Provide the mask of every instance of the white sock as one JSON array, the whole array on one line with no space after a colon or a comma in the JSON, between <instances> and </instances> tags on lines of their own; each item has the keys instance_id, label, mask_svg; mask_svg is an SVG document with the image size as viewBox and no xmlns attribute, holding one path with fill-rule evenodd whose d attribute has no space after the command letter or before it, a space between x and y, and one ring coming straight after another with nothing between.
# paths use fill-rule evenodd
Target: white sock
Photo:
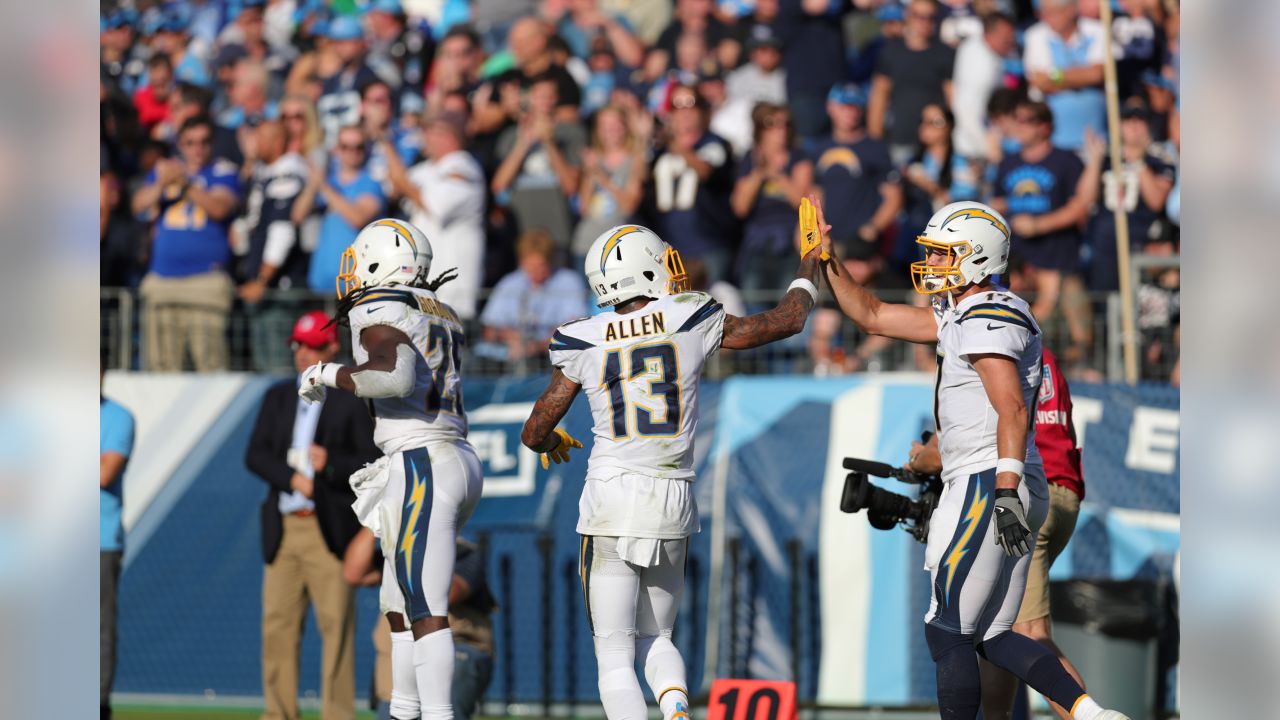
<instances>
[{"instance_id":1,"label":"white sock","mask_svg":"<svg viewBox=\"0 0 1280 720\"><path fill-rule=\"evenodd\" d=\"M634 636L621 632L615 632L606 637L594 637L598 670L598 685L601 701L608 720L644 720L647 716L647 705L634 669L634 662L636 649Z\"/></svg>"},{"instance_id":2,"label":"white sock","mask_svg":"<svg viewBox=\"0 0 1280 720\"><path fill-rule=\"evenodd\" d=\"M668 637L658 636L637 638L637 653L643 663L647 683L657 699L664 719L669 720L677 713L684 713L686 718L689 711L689 706L685 668L681 654Z\"/></svg>"},{"instance_id":3,"label":"white sock","mask_svg":"<svg viewBox=\"0 0 1280 720\"><path fill-rule=\"evenodd\" d=\"M414 641L411 630L400 632L391 632L391 644L392 684L390 707L390 715L393 720L412 720L420 716L420 705L413 656Z\"/></svg>"},{"instance_id":4,"label":"white sock","mask_svg":"<svg viewBox=\"0 0 1280 720\"><path fill-rule=\"evenodd\" d=\"M451 691L454 666L454 644L451 629L447 628L427 634L413 642L413 659L423 720L452 720L453 714Z\"/></svg>"},{"instance_id":5,"label":"white sock","mask_svg":"<svg viewBox=\"0 0 1280 720\"><path fill-rule=\"evenodd\" d=\"M1073 720L1094 720L1101 715L1104 709L1097 704L1090 696L1085 695L1075 702L1075 707L1071 709Z\"/></svg>"}]
</instances>

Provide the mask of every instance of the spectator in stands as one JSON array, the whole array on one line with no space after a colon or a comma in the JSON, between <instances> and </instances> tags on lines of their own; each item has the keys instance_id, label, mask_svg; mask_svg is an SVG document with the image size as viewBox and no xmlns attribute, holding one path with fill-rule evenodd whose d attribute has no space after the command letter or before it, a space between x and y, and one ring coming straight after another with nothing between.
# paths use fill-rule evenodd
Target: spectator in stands
<instances>
[{"instance_id":1,"label":"spectator in stands","mask_svg":"<svg viewBox=\"0 0 1280 720\"><path fill-rule=\"evenodd\" d=\"M563 5L560 16L550 18L555 26L555 31L568 45L573 55L580 58L587 58L594 38L605 37L621 64L631 67L638 67L643 63L645 46L634 33L630 23L625 16L620 13L602 10L599 0L570 0Z\"/></svg>"},{"instance_id":2,"label":"spectator in stands","mask_svg":"<svg viewBox=\"0 0 1280 720\"><path fill-rule=\"evenodd\" d=\"M161 55L167 56L170 61L174 78L180 82L187 82L203 87L210 85L213 79L206 63L210 44L193 40L185 20L177 14L169 13L161 22L151 42L153 57Z\"/></svg>"},{"instance_id":3,"label":"spectator in stands","mask_svg":"<svg viewBox=\"0 0 1280 720\"><path fill-rule=\"evenodd\" d=\"M980 179L987 155L988 106L994 92L1003 86L1005 78L1005 60L1017 50L1016 27L1012 18L1001 13L993 13L982 19L982 33L970 37L959 46L955 57L952 108L955 117L954 146L956 154L977 168ZM955 199L975 199L968 197Z\"/></svg>"},{"instance_id":4,"label":"spectator in stands","mask_svg":"<svg viewBox=\"0 0 1280 720\"><path fill-rule=\"evenodd\" d=\"M262 372L285 372L289 366L289 357L279 342L274 341L297 313L299 300L265 295L268 289L287 289L305 287L309 256L301 244L298 228L291 219L292 208L307 182L308 164L299 154L287 152L285 127L278 121L265 121L254 130L246 167L251 168L252 179L243 225L247 240L247 255L241 260L240 276L243 281L238 292L249 316L250 348L253 369Z\"/></svg>"},{"instance_id":5,"label":"spectator in stands","mask_svg":"<svg viewBox=\"0 0 1280 720\"><path fill-rule=\"evenodd\" d=\"M479 163L466 150L466 116L446 111L427 118L423 134L423 144L427 158L408 171L392 149L387 150L388 175L397 194L404 198L410 211L410 221L425 233L432 244L434 256L432 266L439 271L456 268L459 276L436 293L464 319L474 318L483 277L485 246L485 230L484 226L486 187L484 175Z\"/></svg>"},{"instance_id":6,"label":"spectator in stands","mask_svg":"<svg viewBox=\"0 0 1280 720\"><path fill-rule=\"evenodd\" d=\"M905 28L905 8L897 2L888 2L879 6L875 12L876 33L860 47L853 50L849 64L848 81L861 85L869 83L873 77L881 51L888 42L902 39ZM865 23L870 23L865 19L861 20ZM855 23L859 18L855 17Z\"/></svg>"},{"instance_id":7,"label":"spectator in stands","mask_svg":"<svg viewBox=\"0 0 1280 720\"><path fill-rule=\"evenodd\" d=\"M111 170L105 167L100 170L100 283L102 287L118 287L133 286L138 282L139 230L127 205L123 200L124 196L119 177Z\"/></svg>"},{"instance_id":8,"label":"spectator in stands","mask_svg":"<svg viewBox=\"0 0 1280 720\"><path fill-rule=\"evenodd\" d=\"M574 269L582 265L582 260L597 236L610 228L627 222L636 212L643 197L643 185L647 169L645 154L653 122L639 121L638 117L629 118L622 107L611 105L603 108L595 114L592 146L584 151L582 179L579 192L581 219L575 228L571 251Z\"/></svg>"},{"instance_id":9,"label":"spectator in stands","mask_svg":"<svg viewBox=\"0 0 1280 720\"><path fill-rule=\"evenodd\" d=\"M339 66L335 73L324 80L321 95L316 104L328 146L335 144L339 130L343 127L359 124L361 107L359 88L378 78L365 62L366 48L360 23L352 16L338 16L329 23L327 30L328 41L326 48L335 54Z\"/></svg>"},{"instance_id":10,"label":"spectator in stands","mask_svg":"<svg viewBox=\"0 0 1280 720\"><path fill-rule=\"evenodd\" d=\"M914 150L919 120L924 106L931 103L952 106L951 78L955 63L953 50L936 37L938 9L936 0L911 0L906 9L906 26L902 40L889 40L880 53L873 77L868 108L867 126L870 136L888 141L890 154L896 166L904 163Z\"/></svg>"},{"instance_id":11,"label":"spectator in stands","mask_svg":"<svg viewBox=\"0 0 1280 720\"><path fill-rule=\"evenodd\" d=\"M134 213L156 223L149 271L139 288L143 302L144 368L153 371L181 371L188 351L195 369L202 372L227 369L228 361L226 333L232 298L228 228L239 200L240 186L235 168L225 161L215 161L212 155L213 123L204 116L186 120L178 134L179 159L161 159L132 198Z\"/></svg>"},{"instance_id":12,"label":"spectator in stands","mask_svg":"<svg viewBox=\"0 0 1280 720\"><path fill-rule=\"evenodd\" d=\"M548 47L551 32L544 21L529 16L516 21L511 27L509 45L515 66L486 83L475 93L474 122L476 133L494 133L511 124L519 122L524 111L522 104L524 93L540 80L549 79L554 83L556 100L555 113L557 121L576 122L581 99L579 85L563 67L556 64Z\"/></svg>"},{"instance_id":13,"label":"spectator in stands","mask_svg":"<svg viewBox=\"0 0 1280 720\"><path fill-rule=\"evenodd\" d=\"M1101 24L1096 19L1079 17L1078 0L1042 0L1039 9L1040 21L1027 30L1024 37L1024 68L1033 99L1046 101L1053 114L1054 122L1053 146L1078 152L1083 146L1086 127L1103 136L1106 132L1105 97L1103 91L1103 64L1105 60Z\"/></svg>"},{"instance_id":14,"label":"spectator in stands","mask_svg":"<svg viewBox=\"0 0 1280 720\"><path fill-rule=\"evenodd\" d=\"M1031 268L1035 279L1035 299L1031 310L1043 327L1054 312L1063 293L1064 279L1076 271L1081 241L1081 228L1087 219L1089 191L1086 187L1082 163L1075 153L1053 145L1055 117L1044 102L1026 101L1017 108L1015 115L1020 153L1006 156L998 167L990 204L1009 220L1015 252L1022 256ZM1077 359L1080 343L1084 342L1091 329L1073 313L1067 315L1075 345L1063 353L1069 363Z\"/></svg>"},{"instance_id":15,"label":"spectator in stands","mask_svg":"<svg viewBox=\"0 0 1280 720\"><path fill-rule=\"evenodd\" d=\"M656 62L661 70L671 65L676 53L676 45L679 38L688 32L702 36L706 46L722 67L736 67L741 53L741 47L731 27L722 22L714 13L712 0L676 0L671 22L663 31L653 46L657 54Z\"/></svg>"},{"instance_id":16,"label":"spectator in stands","mask_svg":"<svg viewBox=\"0 0 1280 720\"><path fill-rule=\"evenodd\" d=\"M159 54L153 56L148 62L148 82L133 94L134 106L137 112L138 120L144 132L150 134L157 125L167 120L169 112L169 98L174 89L173 67L167 55Z\"/></svg>"},{"instance_id":17,"label":"spectator in stands","mask_svg":"<svg viewBox=\"0 0 1280 720\"><path fill-rule=\"evenodd\" d=\"M915 234L922 230L936 210L953 201L978 198L980 189L977 172L968 162L953 151L952 142L954 117L944 106L929 103L923 110L918 132L919 144L916 151L901 172L904 189L904 232L899 234L893 256L896 265L906 268L905 264L917 259L919 247L915 242Z\"/></svg>"},{"instance_id":18,"label":"spectator in stands","mask_svg":"<svg viewBox=\"0 0 1280 720\"><path fill-rule=\"evenodd\" d=\"M728 74L725 81L728 102L743 102L753 107L758 103L786 104L786 73L782 66L782 48L780 39L768 25L756 25L751 30L747 44L749 62Z\"/></svg>"},{"instance_id":19,"label":"spectator in stands","mask_svg":"<svg viewBox=\"0 0 1280 720\"><path fill-rule=\"evenodd\" d=\"M427 114L440 112L445 94L459 92L469 97L479 88L479 71L484 58L479 36L469 24L452 26L439 43L426 87L425 101Z\"/></svg>"},{"instance_id":20,"label":"spectator in stands","mask_svg":"<svg viewBox=\"0 0 1280 720\"><path fill-rule=\"evenodd\" d=\"M320 697L323 717L352 720L355 716L354 590L343 581L342 557L360 525L351 507L355 498L346 481L353 472L380 455L373 441L373 423L362 401L346 391L331 389L319 404L306 403L297 397L298 379L291 378L273 385L265 394L246 451L245 466L267 484L268 492L260 512L264 561L262 637L263 693L267 718L300 718L297 699L302 631L308 606L314 603L316 623L323 642ZM290 336L295 370L300 374L315 363L335 360L340 350L337 327L324 312L314 311L299 317Z\"/></svg>"},{"instance_id":21,"label":"spectator in stands","mask_svg":"<svg viewBox=\"0 0 1280 720\"><path fill-rule=\"evenodd\" d=\"M369 66L379 78L394 88L411 88L416 92L420 92L425 83L427 71L430 67L435 48L433 38L419 26L410 27L406 22L405 13L399 0L375 0L367 5L364 20L369 32L369 49L367 60Z\"/></svg>"},{"instance_id":22,"label":"spectator in stands","mask_svg":"<svg viewBox=\"0 0 1280 720\"><path fill-rule=\"evenodd\" d=\"M556 265L557 246L546 230L536 229L523 232L516 244L518 269L504 277L496 284L481 316L484 342L500 344L506 348L505 360L511 362L540 357L546 352L546 346L556 328L561 324L587 315L587 289L580 273Z\"/></svg>"},{"instance_id":23,"label":"spectator in stands","mask_svg":"<svg viewBox=\"0 0 1280 720\"><path fill-rule=\"evenodd\" d=\"M752 151L743 159L731 198L734 214L744 222L742 243L738 261L739 286L755 305L761 303L759 291L779 291L794 274L799 258L796 248L797 209L801 199L811 192L813 181L813 163L795 147L795 133L787 107L760 102L753 111L754 142Z\"/></svg>"},{"instance_id":24,"label":"spectator in stands","mask_svg":"<svg viewBox=\"0 0 1280 720\"><path fill-rule=\"evenodd\" d=\"M121 8L109 13L105 18L105 26L100 35L100 74L113 90L117 90L128 96L136 89L137 79L146 66L140 62L135 62L142 49L141 44L135 44L135 31L132 23L135 18L131 16L133 11Z\"/></svg>"},{"instance_id":25,"label":"spectator in stands","mask_svg":"<svg viewBox=\"0 0 1280 720\"><path fill-rule=\"evenodd\" d=\"M242 48L244 58L263 67L267 74L269 95L277 99L283 91L282 81L288 65L288 59L268 43L266 38L264 18L267 0L241 0L239 13L232 24L225 29L222 36L224 47L230 45Z\"/></svg>"},{"instance_id":26,"label":"spectator in stands","mask_svg":"<svg viewBox=\"0 0 1280 720\"><path fill-rule=\"evenodd\" d=\"M286 151L300 155L313 167L321 166L326 162L327 156L323 137L314 103L309 98L299 95L287 95L280 103L280 117L286 132Z\"/></svg>"},{"instance_id":27,"label":"spectator in stands","mask_svg":"<svg viewBox=\"0 0 1280 720\"><path fill-rule=\"evenodd\" d=\"M826 206L839 256L846 259L865 259L877 253L879 240L891 227L902 206L902 190L884 142L868 136L863 126L866 96L853 84L841 84L832 88L828 96L827 111L831 119L832 133L829 139L816 143L811 152L815 169L816 182L828 202Z\"/></svg>"},{"instance_id":28,"label":"spectator in stands","mask_svg":"<svg viewBox=\"0 0 1280 720\"><path fill-rule=\"evenodd\" d=\"M133 415L125 408L101 394L102 375L105 371L105 359L100 366L100 622L100 718L107 719L111 718L110 697L114 679L117 648L117 609L118 583L122 565L124 534L122 521L123 475L134 444L135 421Z\"/></svg>"},{"instance_id":29,"label":"spectator in stands","mask_svg":"<svg viewBox=\"0 0 1280 720\"><path fill-rule=\"evenodd\" d=\"M242 60L235 65L234 76L228 95L229 106L218 115L219 125L235 130L245 127L251 128L268 119L278 118L278 105L270 99L269 75L265 67L260 63L248 60ZM244 140L242 135L241 146L243 151Z\"/></svg>"},{"instance_id":30,"label":"spectator in stands","mask_svg":"<svg viewBox=\"0 0 1280 720\"><path fill-rule=\"evenodd\" d=\"M1148 269L1141 274L1136 293L1137 326L1139 330L1142 356L1141 375L1144 380L1169 381L1176 386L1179 382L1180 328L1180 269L1176 264ZM1160 257L1175 255L1179 252L1180 231L1177 225L1161 218L1149 227L1142 250L1145 255Z\"/></svg>"},{"instance_id":31,"label":"spectator in stands","mask_svg":"<svg viewBox=\"0 0 1280 720\"><path fill-rule=\"evenodd\" d=\"M409 132L401 126L395 110L394 95L390 86L380 79L369 82L360 89L361 99L361 120L365 136L370 139L368 154L368 170L371 177L387 191L392 190L387 175L387 163L384 153L384 147L393 147L405 165L413 165L417 160L418 150L415 133ZM390 141L389 146L376 141L385 137Z\"/></svg>"},{"instance_id":32,"label":"spectator in stands","mask_svg":"<svg viewBox=\"0 0 1280 720\"><path fill-rule=\"evenodd\" d=\"M1141 92L1142 77L1146 72L1159 71L1164 51L1164 31L1156 21L1154 13L1158 11L1157 3L1150 0L1118 0L1120 12L1113 15L1112 28L1115 53L1119 97L1124 98Z\"/></svg>"},{"instance_id":33,"label":"spectator in stands","mask_svg":"<svg viewBox=\"0 0 1280 720\"><path fill-rule=\"evenodd\" d=\"M369 146L365 133L360 127L353 126L340 130L334 156L336 160L328 170L322 167L312 167L308 182L292 206L291 221L300 225L314 210L323 213L317 244L311 255L306 285L315 292L326 294L335 291L335 279L339 271L340 258L362 228L381 214L386 202L381 185L373 179L367 167L367 153Z\"/></svg>"},{"instance_id":34,"label":"spectator in stands","mask_svg":"<svg viewBox=\"0 0 1280 720\"><path fill-rule=\"evenodd\" d=\"M1136 96L1125 102L1121 112L1121 170L1114 172L1106 143L1091 133L1086 134L1085 152L1086 156L1085 176L1082 180L1087 205L1092 208L1101 201L1089 225L1091 260L1088 287L1093 290L1114 290L1118 288L1115 211L1122 208L1127 215L1131 249L1140 250L1153 224L1162 217L1176 176L1175 160L1162 145L1151 142L1147 105L1141 97Z\"/></svg>"},{"instance_id":35,"label":"spectator in stands","mask_svg":"<svg viewBox=\"0 0 1280 720\"><path fill-rule=\"evenodd\" d=\"M710 131L730 143L735 159L740 159L751 150L753 130L751 119L753 105L745 100L730 102L724 75L717 64L706 64L699 73L697 80L697 92L707 103L710 116Z\"/></svg>"},{"instance_id":36,"label":"spectator in stands","mask_svg":"<svg viewBox=\"0 0 1280 720\"><path fill-rule=\"evenodd\" d=\"M787 0L782 2L775 26L784 47L783 66L787 80L786 93L798 136L807 140L820 139L830 130L825 109L826 95L834 85L846 80L845 48L841 22L842 4L821 0Z\"/></svg>"},{"instance_id":37,"label":"spectator in stands","mask_svg":"<svg viewBox=\"0 0 1280 720\"><path fill-rule=\"evenodd\" d=\"M572 223L567 197L577 192L581 174L581 155L586 142L585 132L576 117L566 121L557 116L557 82L553 76L545 75L535 80L529 87L525 111L517 124L504 130L497 140L497 152L502 161L493 176L491 187L495 196L506 197L521 232L540 227L549 231L559 247L568 248Z\"/></svg>"},{"instance_id":38,"label":"spectator in stands","mask_svg":"<svg viewBox=\"0 0 1280 720\"><path fill-rule=\"evenodd\" d=\"M169 94L169 111L165 120L157 124L152 130L151 137L168 145L177 150L178 130L188 120L194 117L209 115L212 94L206 89L190 83L180 82L173 92ZM243 154L239 145L239 140L234 130L215 124L213 131L212 153L214 158L225 160L237 166L243 162Z\"/></svg>"},{"instance_id":39,"label":"spectator in stands","mask_svg":"<svg viewBox=\"0 0 1280 720\"><path fill-rule=\"evenodd\" d=\"M658 141L659 153L652 167L654 201L660 235L686 257L699 258L704 262L711 282L728 278L731 267L736 221L729 203L735 178L730 145L726 141L708 131L708 106L692 87L681 86L672 91L670 113L667 126Z\"/></svg>"},{"instance_id":40,"label":"spectator in stands","mask_svg":"<svg viewBox=\"0 0 1280 720\"><path fill-rule=\"evenodd\" d=\"M1148 71L1142 74L1142 87L1149 104L1151 133L1153 140L1162 141L1169 139L1171 118L1176 113L1177 85L1162 71Z\"/></svg>"},{"instance_id":41,"label":"spectator in stands","mask_svg":"<svg viewBox=\"0 0 1280 720\"><path fill-rule=\"evenodd\" d=\"M449 597L449 625L455 645L455 662L451 692L454 720L471 720L491 680L494 659L493 632L491 616L497 607L488 587L483 553L479 547L459 536ZM350 544L344 558L344 577L353 586L378 587L382 578L382 558L375 536L367 529L362 528ZM377 717L381 720L390 720L391 668L391 646L394 641L386 616L381 615L372 635L376 652L374 693L378 700Z\"/></svg>"}]
</instances>

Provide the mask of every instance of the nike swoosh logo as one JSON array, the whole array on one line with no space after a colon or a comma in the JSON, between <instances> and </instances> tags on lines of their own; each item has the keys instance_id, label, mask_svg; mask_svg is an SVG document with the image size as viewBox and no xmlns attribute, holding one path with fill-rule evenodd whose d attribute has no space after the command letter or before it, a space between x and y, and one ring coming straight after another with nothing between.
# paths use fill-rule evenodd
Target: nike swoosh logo
<instances>
[{"instance_id":1,"label":"nike swoosh logo","mask_svg":"<svg viewBox=\"0 0 1280 720\"><path fill-rule=\"evenodd\" d=\"M1002 325L994 325L989 322L986 326L986 330L990 330L1000 329L1006 326Z\"/></svg>"}]
</instances>

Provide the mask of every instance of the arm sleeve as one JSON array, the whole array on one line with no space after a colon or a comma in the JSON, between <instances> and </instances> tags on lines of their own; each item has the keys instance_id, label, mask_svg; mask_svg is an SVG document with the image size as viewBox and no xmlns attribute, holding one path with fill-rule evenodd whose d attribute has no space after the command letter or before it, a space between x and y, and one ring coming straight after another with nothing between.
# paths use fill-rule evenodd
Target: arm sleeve
<instances>
[{"instance_id":1,"label":"arm sleeve","mask_svg":"<svg viewBox=\"0 0 1280 720\"><path fill-rule=\"evenodd\" d=\"M268 264L274 267L279 268L283 266L294 244L295 236L293 224L286 220L278 220L270 223L267 230L262 260L264 264Z\"/></svg>"},{"instance_id":2,"label":"arm sleeve","mask_svg":"<svg viewBox=\"0 0 1280 720\"><path fill-rule=\"evenodd\" d=\"M458 218L470 201L483 196L483 180L464 165L448 168L440 183L432 188L429 202L429 210L446 226Z\"/></svg>"},{"instance_id":3,"label":"arm sleeve","mask_svg":"<svg viewBox=\"0 0 1280 720\"><path fill-rule=\"evenodd\" d=\"M1048 45L1047 28L1041 24L1036 24L1027 30L1025 37L1025 47L1023 57L1024 72L1028 74L1040 71L1046 72L1053 68L1053 64Z\"/></svg>"},{"instance_id":4,"label":"arm sleeve","mask_svg":"<svg viewBox=\"0 0 1280 720\"><path fill-rule=\"evenodd\" d=\"M585 385L584 380L590 373L589 366L592 354L589 352L595 345L571 334L566 329L567 325L561 325L553 334L549 344L549 352L551 364L560 369L567 378L580 385Z\"/></svg>"},{"instance_id":5,"label":"arm sleeve","mask_svg":"<svg viewBox=\"0 0 1280 720\"><path fill-rule=\"evenodd\" d=\"M960 324L961 336L959 345L960 355L969 362L974 355L994 354L1008 357L1016 361L1025 349L1031 336L1031 332L1019 324L979 316L969 318Z\"/></svg>"},{"instance_id":6,"label":"arm sleeve","mask_svg":"<svg viewBox=\"0 0 1280 720\"><path fill-rule=\"evenodd\" d=\"M726 314L721 304L708 294L704 293L696 293L700 300L695 309L680 325L678 332L687 332L696 333L699 337L702 349L706 357L714 355L719 349L723 339L724 325Z\"/></svg>"}]
</instances>

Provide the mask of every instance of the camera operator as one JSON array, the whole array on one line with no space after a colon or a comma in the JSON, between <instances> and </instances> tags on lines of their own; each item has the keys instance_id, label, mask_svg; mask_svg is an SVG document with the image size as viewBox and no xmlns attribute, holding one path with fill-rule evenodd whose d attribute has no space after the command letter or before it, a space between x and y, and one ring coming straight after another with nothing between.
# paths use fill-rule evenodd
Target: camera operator
<instances>
[{"instance_id":1,"label":"camera operator","mask_svg":"<svg viewBox=\"0 0 1280 720\"><path fill-rule=\"evenodd\" d=\"M1081 467L1081 453L1078 447L1071 415L1072 405L1068 385L1053 354L1044 347L1041 389L1037 402L1035 444L1040 453L1049 484L1050 504L1048 515L1038 532L1020 610L1011 630L1040 642L1055 653L1066 670L1083 688L1084 684L1077 670L1053 641L1050 614L1048 576L1051 566L1070 540L1075 528L1084 489ZM984 717L990 720L1004 720L1012 710L1018 681L1010 673L981 660ZM941 474L942 467L936 436L927 443L913 442L906 469L916 473ZM1068 720L1072 717L1066 710L1051 701L1051 705L1059 717Z\"/></svg>"},{"instance_id":2,"label":"camera operator","mask_svg":"<svg viewBox=\"0 0 1280 720\"><path fill-rule=\"evenodd\" d=\"M929 525L925 565L931 572L933 595L926 618L925 636L935 663L941 720L974 720L982 700L978 655L1015 675L1071 713L1076 720L1127 720L1123 714L1101 708L1071 677L1048 648L1011 630L1023 598L1033 536L1047 516L1049 492L1028 412L1040 388L1042 336L1026 302L993 282L992 276L1006 271L1010 244L1009 224L993 208L977 202L951 203L935 213L916 242L925 247L925 259L910 266L916 291L933 296L932 308L884 303L853 281L833 251L821 205L815 202L822 247L831 259L823 265L826 277L840 308L863 332L920 343L938 343L938 372L934 407L945 488Z\"/></svg>"}]
</instances>

